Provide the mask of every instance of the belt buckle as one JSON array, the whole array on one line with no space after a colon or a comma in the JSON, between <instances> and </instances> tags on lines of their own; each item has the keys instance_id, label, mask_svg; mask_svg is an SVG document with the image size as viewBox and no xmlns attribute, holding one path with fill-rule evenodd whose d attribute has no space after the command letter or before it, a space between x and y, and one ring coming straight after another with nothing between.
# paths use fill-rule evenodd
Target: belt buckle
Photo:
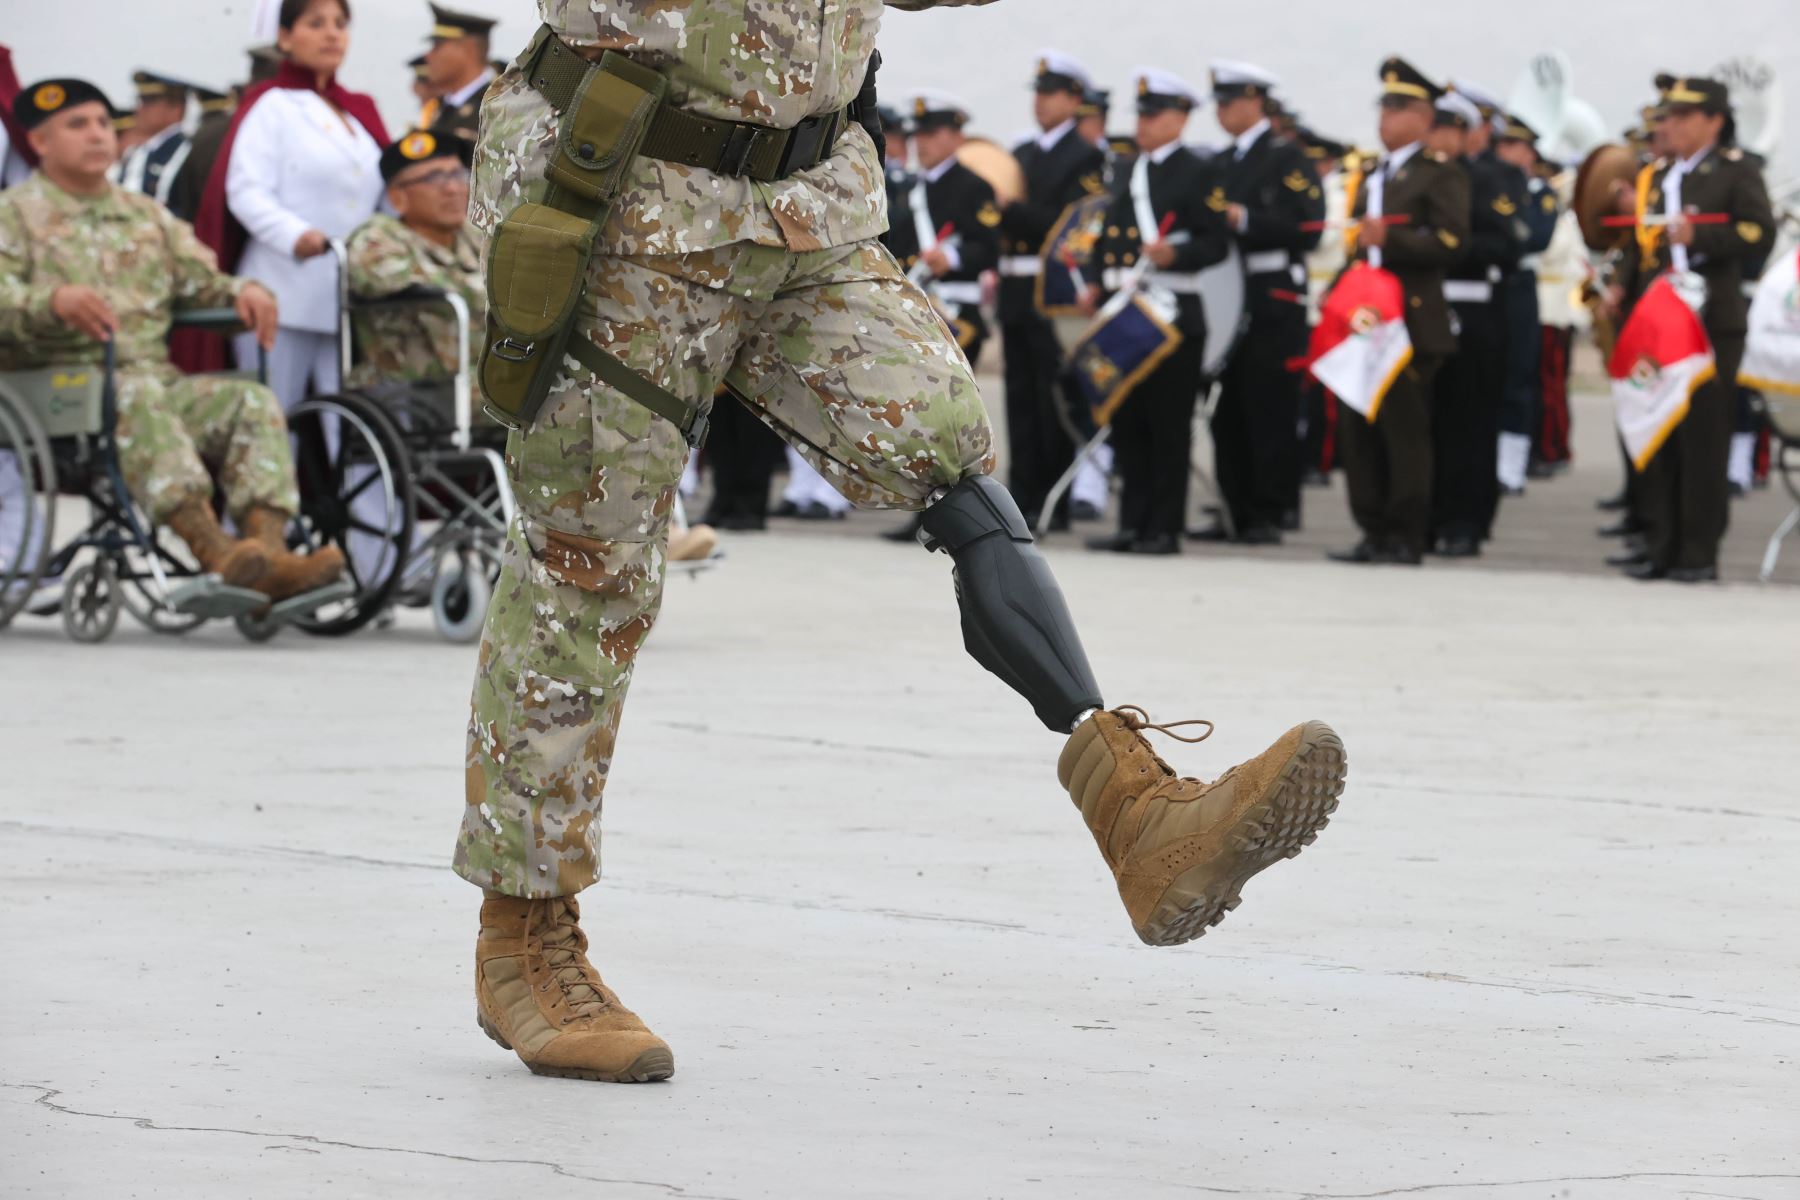
<instances>
[{"instance_id":1,"label":"belt buckle","mask_svg":"<svg viewBox=\"0 0 1800 1200\"><path fill-rule=\"evenodd\" d=\"M827 124L834 118L814 117L805 120L791 129L776 169L777 179L786 178L794 169L796 163L801 163L801 169L815 165L819 160L819 150Z\"/></svg>"},{"instance_id":2,"label":"belt buckle","mask_svg":"<svg viewBox=\"0 0 1800 1200\"><path fill-rule=\"evenodd\" d=\"M727 175L740 176L745 174L750 158L754 152L760 131L757 127L743 123L734 123L721 156L719 170Z\"/></svg>"},{"instance_id":3,"label":"belt buckle","mask_svg":"<svg viewBox=\"0 0 1800 1200\"><path fill-rule=\"evenodd\" d=\"M691 450L698 450L706 437L710 424L710 411L697 412L686 428L681 430L684 441Z\"/></svg>"}]
</instances>

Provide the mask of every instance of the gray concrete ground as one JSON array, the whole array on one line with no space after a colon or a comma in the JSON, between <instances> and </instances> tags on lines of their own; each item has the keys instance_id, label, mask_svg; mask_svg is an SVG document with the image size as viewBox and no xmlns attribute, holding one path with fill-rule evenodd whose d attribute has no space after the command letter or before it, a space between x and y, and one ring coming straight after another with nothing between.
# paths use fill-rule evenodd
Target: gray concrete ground
<instances>
[{"instance_id":1,"label":"gray concrete ground","mask_svg":"<svg viewBox=\"0 0 1800 1200\"><path fill-rule=\"evenodd\" d=\"M477 894L444 867L461 800L461 730L472 652L439 643L420 614L351 641L245 644L224 627L169 641L127 625L103 648L71 646L52 622L26 622L0 637L0 828L12 867L0 880L0 1194L9 1197L1039 1197L1800 1197L1800 975L1793 929L1800 808L1792 766L1800 645L1792 588L1660 586L1526 569L1351 570L1297 552L1124 561L1050 549L1113 702L1220 722L1209 744L1167 748L1177 764L1210 777L1305 716L1333 720L1351 748L1350 788L1319 844L1252 883L1242 909L1200 943L1160 952L1138 946L1086 831L1053 779L1058 742L960 652L945 562L871 539L783 532L735 540L722 570L677 580L638 679L609 796L606 880L586 900L597 962L677 1050L670 1084L623 1087L534 1078L475 1029L470 976ZM1591 523L1590 496L1561 480L1543 491Z\"/></svg>"}]
</instances>

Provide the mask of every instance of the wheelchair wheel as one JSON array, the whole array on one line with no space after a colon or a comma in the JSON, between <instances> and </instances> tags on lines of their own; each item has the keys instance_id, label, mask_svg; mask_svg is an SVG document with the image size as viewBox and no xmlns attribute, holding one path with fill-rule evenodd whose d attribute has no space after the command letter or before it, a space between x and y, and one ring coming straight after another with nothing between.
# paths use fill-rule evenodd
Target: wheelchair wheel
<instances>
[{"instance_id":1,"label":"wheelchair wheel","mask_svg":"<svg viewBox=\"0 0 1800 1200\"><path fill-rule=\"evenodd\" d=\"M62 601L62 619L65 630L74 641L96 643L106 640L116 628L122 606L122 593L113 560L101 558L86 562L68 576Z\"/></svg>"},{"instance_id":2,"label":"wheelchair wheel","mask_svg":"<svg viewBox=\"0 0 1800 1200\"><path fill-rule=\"evenodd\" d=\"M402 439L380 407L355 393L305 400L288 415L301 498L301 513L289 533L290 547L314 549L334 544L345 556L349 576L357 591L353 597L292 622L311 635L340 636L365 626L387 606L402 577L414 531L412 479Z\"/></svg>"},{"instance_id":3,"label":"wheelchair wheel","mask_svg":"<svg viewBox=\"0 0 1800 1200\"><path fill-rule=\"evenodd\" d=\"M0 386L0 629L28 605L41 580L43 572L53 553L57 490L55 463L41 426L30 410Z\"/></svg>"},{"instance_id":4,"label":"wheelchair wheel","mask_svg":"<svg viewBox=\"0 0 1800 1200\"><path fill-rule=\"evenodd\" d=\"M436 574L431 593L431 610L440 636L453 643L469 643L480 639L492 593L492 574L486 557L478 551L465 549L459 551L447 560Z\"/></svg>"}]
</instances>

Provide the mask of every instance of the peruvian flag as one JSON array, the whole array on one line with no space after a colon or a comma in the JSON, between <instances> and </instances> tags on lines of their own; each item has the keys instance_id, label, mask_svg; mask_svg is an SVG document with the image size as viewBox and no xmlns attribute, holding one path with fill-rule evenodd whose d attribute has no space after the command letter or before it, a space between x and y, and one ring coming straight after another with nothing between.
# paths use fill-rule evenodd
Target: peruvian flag
<instances>
[{"instance_id":1,"label":"peruvian flag","mask_svg":"<svg viewBox=\"0 0 1800 1200\"><path fill-rule=\"evenodd\" d=\"M1695 311L1676 289L1667 273L1655 279L1637 304L1620 333L1609 364L1619 430L1635 468L1642 471L1688 412L1693 393L1717 373L1708 337Z\"/></svg>"},{"instance_id":2,"label":"peruvian flag","mask_svg":"<svg viewBox=\"0 0 1800 1200\"><path fill-rule=\"evenodd\" d=\"M1390 386L1412 359L1412 348L1404 317L1404 289L1392 272L1359 261L1346 270L1324 300L1318 325L1313 330L1308 353L1310 373L1346 404L1373 423Z\"/></svg>"},{"instance_id":3,"label":"peruvian flag","mask_svg":"<svg viewBox=\"0 0 1800 1200\"><path fill-rule=\"evenodd\" d=\"M1746 348L1738 379L1742 385L1769 393L1800 395L1800 253L1789 253L1768 265L1758 285L1749 312Z\"/></svg>"}]
</instances>

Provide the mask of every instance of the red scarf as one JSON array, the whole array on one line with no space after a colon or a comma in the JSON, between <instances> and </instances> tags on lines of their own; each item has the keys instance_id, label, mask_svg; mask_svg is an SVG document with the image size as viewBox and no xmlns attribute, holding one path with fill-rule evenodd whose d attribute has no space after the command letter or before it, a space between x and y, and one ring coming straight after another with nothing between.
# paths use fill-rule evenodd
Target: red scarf
<instances>
[{"instance_id":1,"label":"red scarf","mask_svg":"<svg viewBox=\"0 0 1800 1200\"><path fill-rule=\"evenodd\" d=\"M29 166L36 168L38 160L13 112L13 102L22 89L12 62L10 48L0 44L0 126L4 126L11 146Z\"/></svg>"},{"instance_id":2,"label":"red scarf","mask_svg":"<svg viewBox=\"0 0 1800 1200\"><path fill-rule=\"evenodd\" d=\"M272 79L250 86L239 102L208 177L194 224L199 239L215 251L221 270L234 273L248 235L229 210L226 184L232 146L245 115L259 98L276 88L315 91L359 123L383 149L390 140L371 96L347 90L334 80L320 90L315 73L285 59ZM188 373L222 370L226 365L224 341L213 334L181 329L171 338L171 360Z\"/></svg>"},{"instance_id":3,"label":"red scarf","mask_svg":"<svg viewBox=\"0 0 1800 1200\"><path fill-rule=\"evenodd\" d=\"M196 234L217 253L221 270L235 271L247 234L228 209L226 186L231 150L242 121L255 102L272 89L313 90L362 125L380 147L385 148L390 140L371 96L347 90L334 80L319 89L315 73L285 59L272 79L252 86L245 92L233 116L209 175L195 221Z\"/></svg>"}]
</instances>

